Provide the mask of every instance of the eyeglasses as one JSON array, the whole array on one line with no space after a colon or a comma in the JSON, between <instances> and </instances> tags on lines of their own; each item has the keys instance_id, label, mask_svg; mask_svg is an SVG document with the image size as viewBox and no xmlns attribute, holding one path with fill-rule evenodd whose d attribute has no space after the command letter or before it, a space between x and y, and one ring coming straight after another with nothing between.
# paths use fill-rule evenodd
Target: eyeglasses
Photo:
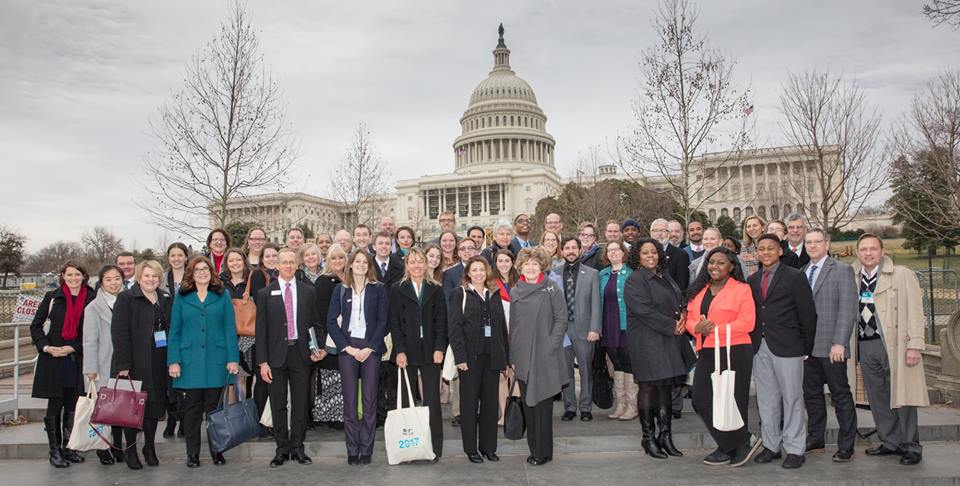
<instances>
[{"instance_id":1,"label":"eyeglasses","mask_svg":"<svg viewBox=\"0 0 960 486\"><path fill-rule=\"evenodd\" d=\"M529 224L531 220L527 219L519 219L515 222L518 224Z\"/></svg>"},{"instance_id":2,"label":"eyeglasses","mask_svg":"<svg viewBox=\"0 0 960 486\"><path fill-rule=\"evenodd\" d=\"M248 238L248 241L259 242L265 241L266 239L267 238L257 237ZM223 241L225 240L221 240L219 241ZM212 240L215 241L217 240Z\"/></svg>"},{"instance_id":3,"label":"eyeglasses","mask_svg":"<svg viewBox=\"0 0 960 486\"><path fill-rule=\"evenodd\" d=\"M211 241L211 243L226 243L226 239L220 238L212 238Z\"/></svg>"},{"instance_id":4,"label":"eyeglasses","mask_svg":"<svg viewBox=\"0 0 960 486\"><path fill-rule=\"evenodd\" d=\"M205 266L203 266L201 267L197 267L194 269L194 273L209 273L211 269Z\"/></svg>"},{"instance_id":5,"label":"eyeglasses","mask_svg":"<svg viewBox=\"0 0 960 486\"><path fill-rule=\"evenodd\" d=\"M579 234L578 232L578 236L582 238L595 238L595 235L591 233L580 232Z\"/></svg>"}]
</instances>

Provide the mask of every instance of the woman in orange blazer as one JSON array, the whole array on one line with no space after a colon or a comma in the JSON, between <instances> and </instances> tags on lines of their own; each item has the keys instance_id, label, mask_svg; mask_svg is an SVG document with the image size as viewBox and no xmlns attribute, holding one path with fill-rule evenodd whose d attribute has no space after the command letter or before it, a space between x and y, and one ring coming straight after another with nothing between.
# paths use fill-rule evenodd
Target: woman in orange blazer
<instances>
[{"instance_id":1,"label":"woman in orange blazer","mask_svg":"<svg viewBox=\"0 0 960 486\"><path fill-rule=\"evenodd\" d=\"M705 257L706 262L688 291L688 302L685 318L681 319L685 328L696 340L696 346L700 354L695 369L693 393L693 406L705 423L718 448L704 459L704 463L710 465L729 465L736 467L746 464L762 445L759 439L754 440L746 426L734 431L720 431L714 428L712 415L713 387L711 375L714 370L714 352L720 352L721 369L727 369L727 358L723 348L726 344L726 326L730 324L730 366L736 373L734 396L741 415L746 425L753 356L753 351L750 334L755 325L756 313L750 286L746 284L736 254L723 247L712 249ZM718 332L721 347L718 351L714 349L714 332Z\"/></svg>"}]
</instances>

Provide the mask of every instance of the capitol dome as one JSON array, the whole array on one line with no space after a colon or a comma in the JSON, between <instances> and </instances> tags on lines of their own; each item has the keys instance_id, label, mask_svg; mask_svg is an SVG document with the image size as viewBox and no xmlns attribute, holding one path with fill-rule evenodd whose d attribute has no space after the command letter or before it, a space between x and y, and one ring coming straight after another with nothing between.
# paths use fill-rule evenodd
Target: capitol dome
<instances>
[{"instance_id":1,"label":"capitol dome","mask_svg":"<svg viewBox=\"0 0 960 486\"><path fill-rule=\"evenodd\" d=\"M536 95L528 83L516 75L509 63L510 50L505 45L501 23L498 44L494 52L494 66L488 77L479 83L471 95L469 104L460 120L462 133L454 142L456 172L475 172L490 164L533 164L554 168L553 152L556 141L545 130L546 117L537 103Z\"/></svg>"}]
</instances>

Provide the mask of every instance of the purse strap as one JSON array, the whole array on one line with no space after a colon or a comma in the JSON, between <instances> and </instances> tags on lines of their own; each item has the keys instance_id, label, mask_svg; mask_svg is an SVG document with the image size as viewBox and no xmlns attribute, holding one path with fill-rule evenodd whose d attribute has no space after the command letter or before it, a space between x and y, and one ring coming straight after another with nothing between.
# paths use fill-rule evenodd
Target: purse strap
<instances>
[{"instance_id":1,"label":"purse strap","mask_svg":"<svg viewBox=\"0 0 960 486\"><path fill-rule=\"evenodd\" d=\"M726 347L727 367L728 372L732 369L730 344L731 338L731 324L726 324Z\"/></svg>"},{"instance_id":2,"label":"purse strap","mask_svg":"<svg viewBox=\"0 0 960 486\"><path fill-rule=\"evenodd\" d=\"M218 403L218 407L221 407L226 404L226 399L229 392L230 382L231 378L233 378L234 392L234 397L236 402L238 403L242 401L241 399L240 388L241 386L239 381L235 379L235 375L228 372L227 377L225 384L221 393L220 399Z\"/></svg>"},{"instance_id":3,"label":"purse strap","mask_svg":"<svg viewBox=\"0 0 960 486\"><path fill-rule=\"evenodd\" d=\"M243 301L247 302L249 301L253 271L251 270L248 275L246 282L245 289L243 295Z\"/></svg>"},{"instance_id":4,"label":"purse strap","mask_svg":"<svg viewBox=\"0 0 960 486\"><path fill-rule=\"evenodd\" d=\"M407 393L408 397L408 402L410 405L410 407L414 407L414 399L409 381L408 375L405 370L398 367L397 392L397 398L396 409L402 409L401 381L406 384ZM402 381L400 376L398 375L402 375Z\"/></svg>"},{"instance_id":5,"label":"purse strap","mask_svg":"<svg viewBox=\"0 0 960 486\"><path fill-rule=\"evenodd\" d=\"M720 368L720 349L719 332L715 327L713 331L714 345L714 368L715 372L723 372Z\"/></svg>"}]
</instances>

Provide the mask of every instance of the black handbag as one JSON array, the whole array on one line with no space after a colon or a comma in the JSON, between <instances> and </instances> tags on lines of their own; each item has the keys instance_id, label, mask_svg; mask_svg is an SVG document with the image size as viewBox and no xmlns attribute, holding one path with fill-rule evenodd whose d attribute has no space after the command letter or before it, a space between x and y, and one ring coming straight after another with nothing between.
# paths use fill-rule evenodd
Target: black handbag
<instances>
[{"instance_id":1,"label":"black handbag","mask_svg":"<svg viewBox=\"0 0 960 486\"><path fill-rule=\"evenodd\" d=\"M613 407L613 379L610 375L606 363L606 356L598 341L595 347L592 365L592 378L593 382L592 393L592 400L595 405L601 409L607 409Z\"/></svg>"},{"instance_id":2,"label":"black handbag","mask_svg":"<svg viewBox=\"0 0 960 486\"><path fill-rule=\"evenodd\" d=\"M240 393L240 386L236 379L234 389L235 403L226 403L227 396L231 380L227 379L217 408L207 414L206 419L207 434L210 450L216 453L221 453L245 442L256 438L261 434L262 428L259 422L259 415L255 400L241 398L246 395Z\"/></svg>"},{"instance_id":3,"label":"black handbag","mask_svg":"<svg viewBox=\"0 0 960 486\"><path fill-rule=\"evenodd\" d=\"M523 438L526 428L524 411L521 397L513 396L514 386L518 384L512 379L508 381L508 395L504 409L504 437L511 440L518 440Z\"/></svg>"}]
</instances>

